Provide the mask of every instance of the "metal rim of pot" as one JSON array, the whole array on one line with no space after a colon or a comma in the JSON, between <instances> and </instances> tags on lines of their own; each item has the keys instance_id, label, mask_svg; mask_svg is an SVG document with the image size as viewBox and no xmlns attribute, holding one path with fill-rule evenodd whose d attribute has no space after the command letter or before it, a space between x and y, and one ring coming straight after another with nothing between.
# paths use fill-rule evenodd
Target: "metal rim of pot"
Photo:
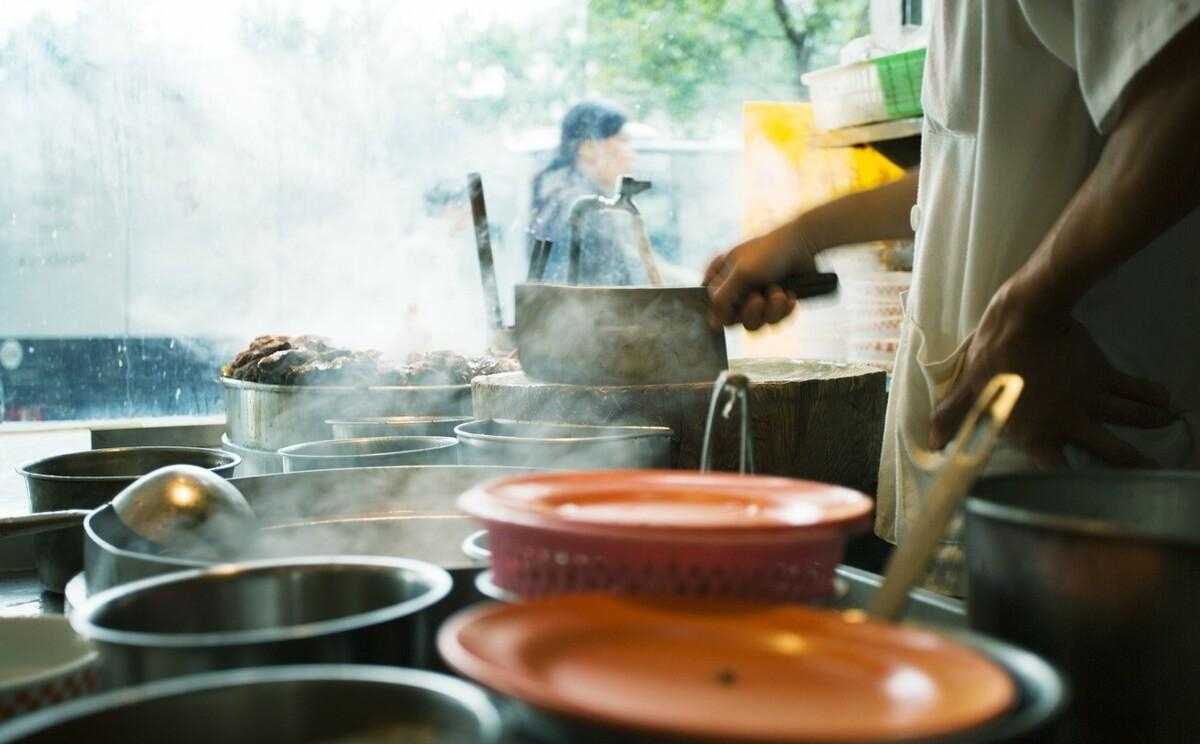
<instances>
[{"instance_id":1,"label":"metal rim of pot","mask_svg":"<svg viewBox=\"0 0 1200 744\"><path fill-rule=\"evenodd\" d=\"M286 460L290 459L297 462L316 463L352 458L356 460L363 460L369 463L374 460L394 457L398 455L417 455L455 447L458 441L451 437L427 436L409 436L400 435L384 437L361 437L346 439L331 439L300 443L281 448L277 453ZM346 446L369 441L396 440L406 440L411 441L416 439L429 440L444 440L425 446L409 449L400 449L378 452L357 453L353 452L344 452L333 454L308 454L302 450L322 445L335 446Z\"/></svg>"},{"instance_id":2,"label":"metal rim of pot","mask_svg":"<svg viewBox=\"0 0 1200 744\"><path fill-rule=\"evenodd\" d=\"M473 418L469 416L454 416L430 414L429 415L357 417L334 418L326 419L324 423L331 426L338 425L358 425L363 424L389 426L397 426L405 424L432 423L443 423L453 421L460 422L456 425L472 422Z\"/></svg>"},{"instance_id":3,"label":"metal rim of pot","mask_svg":"<svg viewBox=\"0 0 1200 744\"><path fill-rule=\"evenodd\" d=\"M255 382L220 376L219 382L229 388L240 389L260 390L290 394L317 393L334 393L343 392L348 393L407 391L418 390L432 394L443 392L450 394L460 394L471 389L469 384L417 385L366 386L324 385L306 385L302 384L288 385Z\"/></svg>"},{"instance_id":4,"label":"metal rim of pot","mask_svg":"<svg viewBox=\"0 0 1200 744\"><path fill-rule=\"evenodd\" d=\"M512 443L532 441L545 444L577 445L663 436L674 436L673 431L670 427L656 426L618 426L538 422L509 419L475 419L455 427L454 432L458 437L500 443ZM535 427L542 426L552 429L571 429L590 430L613 429L612 433L593 436L569 437L526 437L509 434L494 434L473 431L469 428L490 423L505 425L527 425Z\"/></svg>"},{"instance_id":5,"label":"metal rim of pot","mask_svg":"<svg viewBox=\"0 0 1200 744\"><path fill-rule=\"evenodd\" d=\"M472 683L446 675L417 669L357 664L302 664L214 671L161 680L90 696L23 716L0 728L0 739L14 741L70 721L140 703L228 687L249 686L265 683L316 681L377 683L421 688L435 692L456 703L469 712L479 725L481 742L500 741L505 728L502 716L487 694Z\"/></svg>"},{"instance_id":6,"label":"metal rim of pot","mask_svg":"<svg viewBox=\"0 0 1200 744\"><path fill-rule=\"evenodd\" d=\"M231 473L242 461L240 455L217 448L178 446L134 446L84 450L41 458L24 463L16 468L16 472L28 479L66 482L84 480L110 482L135 480L141 476L137 474L123 475L63 475L39 472L33 468L85 454L99 456L124 454L130 452L169 452L211 456L215 459L226 460L220 464L206 468L220 474Z\"/></svg>"},{"instance_id":7,"label":"metal rim of pot","mask_svg":"<svg viewBox=\"0 0 1200 744\"><path fill-rule=\"evenodd\" d=\"M444 599L452 589L453 580L446 570L432 564L411 559L374 556L313 556L249 561L165 574L122 584L92 595L82 607L69 618L73 628L89 640L132 646L148 646L174 648L247 645L306 639L351 631L416 614ZM239 575L291 566L352 567L369 567L408 570L428 582L430 588L423 594L401 602L346 616L294 625L245 630L196 633L163 633L117 630L96 624L92 618L109 603L168 584L181 584L211 577L233 578Z\"/></svg>"},{"instance_id":8,"label":"metal rim of pot","mask_svg":"<svg viewBox=\"0 0 1200 744\"><path fill-rule=\"evenodd\" d=\"M968 513L1002 522L1046 530L1076 534L1090 537L1192 546L1200 545L1200 534L1174 534L1140 528L1138 524L1107 519L1056 514L1028 507L1004 504L989 500L986 491L992 488L1019 488L1022 482L1052 481L1063 474L1052 472L1018 473L985 477L975 484L965 506ZM1139 478L1149 481L1161 479L1174 481L1185 480L1194 482L1196 490L1200 494L1200 472L1184 471L1154 471L1139 474ZM1112 475L1103 471L1073 472L1069 474L1074 478L1095 478L1099 483Z\"/></svg>"}]
</instances>

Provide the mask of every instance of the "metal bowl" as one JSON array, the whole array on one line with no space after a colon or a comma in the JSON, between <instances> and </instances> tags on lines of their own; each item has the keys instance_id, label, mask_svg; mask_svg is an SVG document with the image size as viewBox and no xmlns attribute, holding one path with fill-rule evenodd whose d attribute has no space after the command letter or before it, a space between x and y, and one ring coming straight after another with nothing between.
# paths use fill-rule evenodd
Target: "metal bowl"
<instances>
[{"instance_id":1,"label":"metal bowl","mask_svg":"<svg viewBox=\"0 0 1200 744\"><path fill-rule=\"evenodd\" d=\"M249 382L224 377L219 380L225 389L227 431L232 442L240 446L273 451L293 444L321 440L328 436L329 429L326 420L337 417L423 415L466 416L472 412L470 385L350 387L336 386L275 385Z\"/></svg>"},{"instance_id":2,"label":"metal bowl","mask_svg":"<svg viewBox=\"0 0 1200 744\"><path fill-rule=\"evenodd\" d=\"M286 473L310 470L408 465L457 465L457 440L448 437L394 436L328 440L304 443L282 448L279 452Z\"/></svg>"},{"instance_id":3,"label":"metal bowl","mask_svg":"<svg viewBox=\"0 0 1200 744\"><path fill-rule=\"evenodd\" d=\"M110 500L139 477L167 465L184 464L207 468L224 477L230 477L242 461L238 455L215 449L188 447L124 447L81 451L51 457L25 464L16 470L25 477L33 512L96 508ZM60 593L72 576L83 569L83 533L81 528L75 527L33 536L39 578L45 590Z\"/></svg>"},{"instance_id":4,"label":"metal bowl","mask_svg":"<svg viewBox=\"0 0 1200 744\"><path fill-rule=\"evenodd\" d=\"M427 563L399 558L351 556L280 559L219 565L209 569L178 572L121 585L94 595L70 617L72 625L101 651L104 676L113 685L135 684L155 679L220 669L296 663L370 663L420 667L427 663L428 610L448 594L453 583L447 571Z\"/></svg>"},{"instance_id":5,"label":"metal bowl","mask_svg":"<svg viewBox=\"0 0 1200 744\"><path fill-rule=\"evenodd\" d=\"M436 436L455 437L454 428L473 419L469 416L395 416L391 417L374 417L331 419L326 422L331 428L333 439L348 439L366 437L401 436Z\"/></svg>"},{"instance_id":6,"label":"metal bowl","mask_svg":"<svg viewBox=\"0 0 1200 744\"><path fill-rule=\"evenodd\" d=\"M460 425L454 429L460 445L460 460L463 464L543 467L559 469L636 468L664 469L671 466L672 430L666 427L632 426L597 426L486 419L474 421Z\"/></svg>"},{"instance_id":7,"label":"metal bowl","mask_svg":"<svg viewBox=\"0 0 1200 744\"><path fill-rule=\"evenodd\" d=\"M93 697L20 719L0 729L0 742L122 741L127 742L221 742L225 744L249 744L266 740L286 744L344 741L401 741L416 744L497 744L504 738L503 723L497 708L479 688L461 680L430 672L374 666L303 665L216 672L157 682Z\"/></svg>"},{"instance_id":8,"label":"metal bowl","mask_svg":"<svg viewBox=\"0 0 1200 744\"><path fill-rule=\"evenodd\" d=\"M277 451L261 450L242 446L232 443L227 433L223 433L221 440L221 449L239 456L242 460L235 470L234 477L275 474L283 471L282 461Z\"/></svg>"}]
</instances>

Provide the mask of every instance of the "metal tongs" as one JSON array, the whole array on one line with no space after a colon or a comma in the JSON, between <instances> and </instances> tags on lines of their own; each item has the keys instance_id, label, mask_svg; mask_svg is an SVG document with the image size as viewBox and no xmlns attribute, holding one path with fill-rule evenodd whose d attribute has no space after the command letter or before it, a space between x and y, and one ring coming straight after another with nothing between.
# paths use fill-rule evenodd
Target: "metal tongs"
<instances>
[{"instance_id":1,"label":"metal tongs","mask_svg":"<svg viewBox=\"0 0 1200 744\"><path fill-rule=\"evenodd\" d=\"M918 465L927 470L936 470L940 460L940 471L927 495L924 510L909 530L888 563L882 586L872 599L867 609L870 614L886 620L897 620L908 603L910 589L923 575L939 542L971 486L985 466L1015 406L1023 388L1023 378L1015 374L1001 374L993 377L975 402L945 456L930 452L918 453Z\"/></svg>"},{"instance_id":2,"label":"metal tongs","mask_svg":"<svg viewBox=\"0 0 1200 744\"><path fill-rule=\"evenodd\" d=\"M711 452L710 448L713 428L722 396L727 393L728 398L720 409L721 419L729 420L735 406L740 403L740 427L739 474L752 474L754 470L752 444L749 426L749 380L744 374L721 371L714 384L705 426L699 470L707 473L711 468Z\"/></svg>"}]
</instances>

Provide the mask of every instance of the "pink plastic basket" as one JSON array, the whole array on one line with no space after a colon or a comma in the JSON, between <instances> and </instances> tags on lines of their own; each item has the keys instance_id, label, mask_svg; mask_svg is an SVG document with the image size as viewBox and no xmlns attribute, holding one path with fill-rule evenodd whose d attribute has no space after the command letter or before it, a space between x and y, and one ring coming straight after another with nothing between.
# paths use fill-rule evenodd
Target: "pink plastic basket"
<instances>
[{"instance_id":1,"label":"pink plastic basket","mask_svg":"<svg viewBox=\"0 0 1200 744\"><path fill-rule=\"evenodd\" d=\"M782 478L714 473L645 470L565 472L513 477L480 486L461 497L460 508L482 520L488 529L494 584L523 597L590 591L690 597L718 597L765 601L808 601L832 593L834 569L843 557L847 535L866 526L872 501L858 492L830 485Z\"/></svg>"}]
</instances>

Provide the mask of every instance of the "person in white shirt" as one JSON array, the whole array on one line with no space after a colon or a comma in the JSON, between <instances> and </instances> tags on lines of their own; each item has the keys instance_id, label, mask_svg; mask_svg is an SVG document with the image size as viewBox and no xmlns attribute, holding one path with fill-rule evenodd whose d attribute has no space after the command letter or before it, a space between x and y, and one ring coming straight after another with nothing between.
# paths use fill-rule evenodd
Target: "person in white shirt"
<instances>
[{"instance_id":1,"label":"person in white shirt","mask_svg":"<svg viewBox=\"0 0 1200 744\"><path fill-rule=\"evenodd\" d=\"M755 327L782 319L796 304L777 284L784 276L813 270L813 254L835 245L916 235L916 259L887 416L880 470L876 532L897 543L920 511L929 476L916 465L915 453L945 446L985 382L998 372L1019 372L1027 383L990 470L1109 466L1179 468L1200 466L1200 139L1193 130L1200 117L1200 0L1068 2L962 0L934 5L923 87L924 126L920 169L895 183L828 203L714 258L706 275L717 322ZM962 595L961 551L950 541L928 583L934 589Z\"/></svg>"}]
</instances>

